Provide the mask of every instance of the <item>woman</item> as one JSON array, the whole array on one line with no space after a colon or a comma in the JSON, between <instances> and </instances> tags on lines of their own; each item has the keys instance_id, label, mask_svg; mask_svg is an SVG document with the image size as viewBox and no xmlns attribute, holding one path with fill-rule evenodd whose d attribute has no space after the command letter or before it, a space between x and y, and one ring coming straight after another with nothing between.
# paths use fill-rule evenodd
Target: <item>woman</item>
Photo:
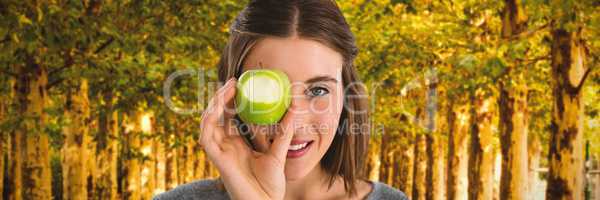
<instances>
[{"instance_id":1,"label":"woman","mask_svg":"<svg viewBox=\"0 0 600 200\"><path fill-rule=\"evenodd\" d=\"M377 199L406 199L403 193L384 184L365 180L362 175L369 139L369 130L365 92L352 63L357 53L354 37L340 10L332 0L254 0L239 14L231 27L231 35L222 55L219 65L219 80L227 82L218 91L203 114L200 144L219 171L221 176L218 180L204 180L180 186L156 197L156 199ZM237 123L233 101L236 91L236 79L245 71L259 68L281 70L287 74L292 84L292 103L284 117L277 126L263 126ZM249 146L241 135L248 136Z\"/></svg>"}]
</instances>

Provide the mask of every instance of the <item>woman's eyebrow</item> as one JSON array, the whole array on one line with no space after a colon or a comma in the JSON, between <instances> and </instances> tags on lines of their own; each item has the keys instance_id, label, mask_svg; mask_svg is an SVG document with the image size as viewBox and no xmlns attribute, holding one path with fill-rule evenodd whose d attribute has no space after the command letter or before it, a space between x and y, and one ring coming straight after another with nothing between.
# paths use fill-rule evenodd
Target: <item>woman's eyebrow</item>
<instances>
[{"instance_id":1,"label":"woman's eyebrow","mask_svg":"<svg viewBox=\"0 0 600 200\"><path fill-rule=\"evenodd\" d=\"M330 76L326 76L327 75L323 76L317 76L309 79L304 82L307 84L318 82L325 82L330 81L336 83L338 82L338 80Z\"/></svg>"}]
</instances>

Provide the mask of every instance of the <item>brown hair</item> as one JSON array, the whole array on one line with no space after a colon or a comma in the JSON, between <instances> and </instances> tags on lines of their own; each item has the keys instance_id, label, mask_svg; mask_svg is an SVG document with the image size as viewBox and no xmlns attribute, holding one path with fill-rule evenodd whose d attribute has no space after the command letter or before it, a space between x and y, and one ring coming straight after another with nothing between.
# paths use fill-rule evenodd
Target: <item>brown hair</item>
<instances>
[{"instance_id":1,"label":"brown hair","mask_svg":"<svg viewBox=\"0 0 600 200\"><path fill-rule=\"evenodd\" d=\"M291 37L295 36L317 41L333 49L342 55L343 59L342 75L344 90L344 108L341 114L338 128L332 144L320 162L321 167L330 174L329 181L329 188L333 184L336 176L342 176L345 189L350 196L357 194L356 181L364 177L363 164L365 160L369 139L369 128L356 128L368 126L367 100L365 98L365 89L360 81L353 63L358 51L355 43L355 39L346 21L336 3L330 0L252 0L242 12L237 16L230 29L230 38L223 51L218 67L218 80L223 82L233 77L239 78L244 60L253 47L262 37Z\"/></svg>"}]
</instances>

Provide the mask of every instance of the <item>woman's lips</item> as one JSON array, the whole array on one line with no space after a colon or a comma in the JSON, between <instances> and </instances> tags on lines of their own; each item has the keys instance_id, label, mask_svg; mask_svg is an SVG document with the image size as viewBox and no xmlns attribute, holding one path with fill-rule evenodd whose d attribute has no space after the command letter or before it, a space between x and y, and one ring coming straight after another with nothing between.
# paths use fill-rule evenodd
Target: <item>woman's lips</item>
<instances>
[{"instance_id":1,"label":"woman's lips","mask_svg":"<svg viewBox=\"0 0 600 200\"><path fill-rule=\"evenodd\" d=\"M313 142L314 141L307 141L293 140L290 145L288 149L287 156L287 158L298 158L304 155L310 148Z\"/></svg>"}]
</instances>

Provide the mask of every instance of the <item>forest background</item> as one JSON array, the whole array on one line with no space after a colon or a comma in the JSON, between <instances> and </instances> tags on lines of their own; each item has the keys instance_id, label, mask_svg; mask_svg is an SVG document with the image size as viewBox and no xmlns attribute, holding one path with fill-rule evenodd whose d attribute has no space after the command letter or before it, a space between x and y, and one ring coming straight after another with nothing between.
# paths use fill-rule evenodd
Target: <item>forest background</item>
<instances>
[{"instance_id":1,"label":"forest background","mask_svg":"<svg viewBox=\"0 0 600 200\"><path fill-rule=\"evenodd\" d=\"M370 87L372 133L366 172L369 179L386 183L405 192L412 199L600 199L600 69L600 1L588 0L346 0L338 2L356 37L359 51L355 64L363 81ZM119 0L0 0L0 182L0 199L149 199L156 194L198 179L218 177L218 173L198 146L200 114L216 84L198 84L199 80L216 82L216 66L221 51L227 40L230 22L248 1L220 0ZM170 75L183 72L201 72L202 76L186 74L170 82L171 94L165 97L163 89ZM176 112L178 108L192 109L189 113Z\"/></svg>"}]
</instances>

